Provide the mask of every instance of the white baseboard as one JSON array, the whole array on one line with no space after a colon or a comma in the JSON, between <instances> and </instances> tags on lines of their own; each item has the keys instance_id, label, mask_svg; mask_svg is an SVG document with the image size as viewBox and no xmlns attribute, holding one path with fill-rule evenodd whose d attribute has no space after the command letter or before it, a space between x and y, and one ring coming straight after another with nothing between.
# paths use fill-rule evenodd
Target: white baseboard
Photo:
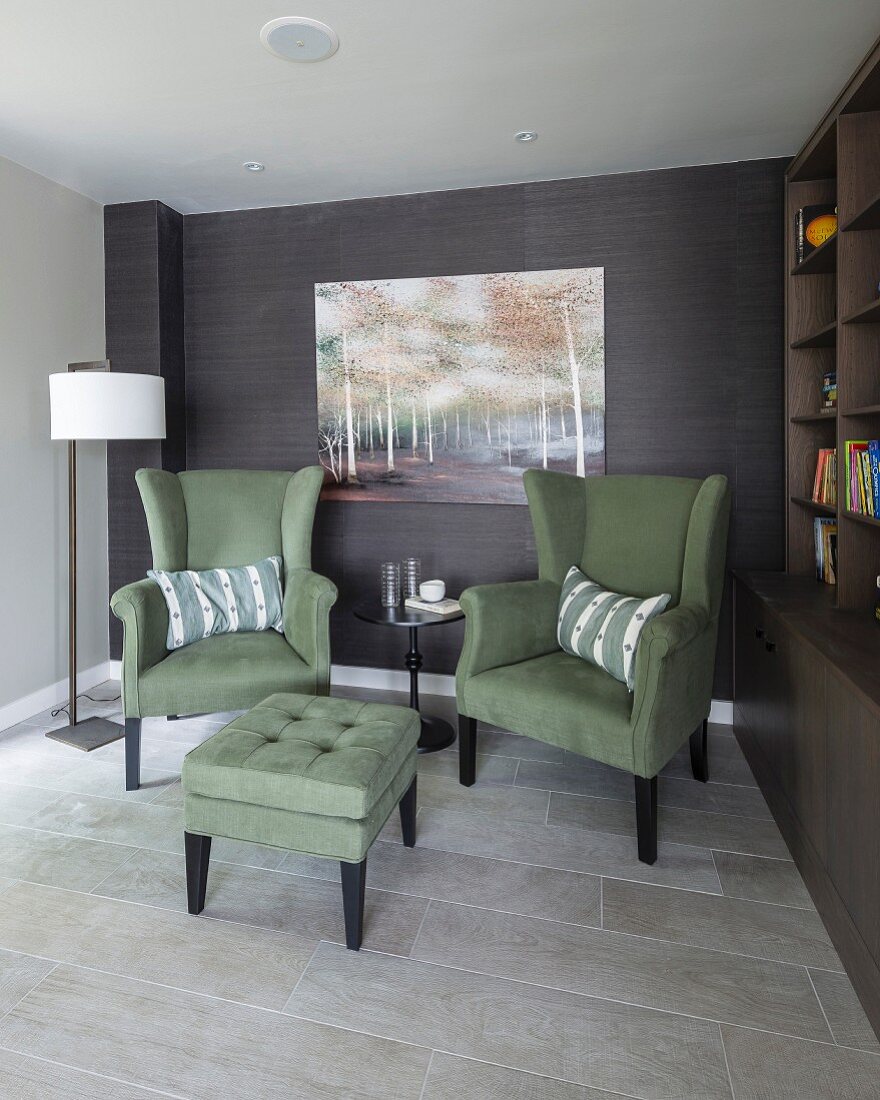
<instances>
[{"instance_id":1,"label":"white baseboard","mask_svg":"<svg viewBox=\"0 0 880 1100\"><path fill-rule=\"evenodd\" d=\"M0 731L7 729L51 707L58 706L67 701L69 684L67 678L24 696L0 708ZM86 692L107 680L118 676L119 662L106 661L90 669L79 672L77 676L77 693ZM117 667L117 671L112 671L114 663Z\"/></svg>"},{"instance_id":2,"label":"white baseboard","mask_svg":"<svg viewBox=\"0 0 880 1100\"><path fill-rule=\"evenodd\" d=\"M722 700L712 699L709 720L709 721L716 724L733 725L733 702L730 700Z\"/></svg>"},{"instance_id":3,"label":"white baseboard","mask_svg":"<svg viewBox=\"0 0 880 1100\"><path fill-rule=\"evenodd\" d=\"M405 692L409 691L409 673L403 670L379 669L361 666L334 665L331 670L331 682L339 686ZM455 682L453 676L422 672L419 676L420 693L432 695L455 697ZM712 723L728 725L733 724L733 705L730 700L712 700L709 719ZM120 678L121 661L108 661L108 678Z\"/></svg>"}]
</instances>

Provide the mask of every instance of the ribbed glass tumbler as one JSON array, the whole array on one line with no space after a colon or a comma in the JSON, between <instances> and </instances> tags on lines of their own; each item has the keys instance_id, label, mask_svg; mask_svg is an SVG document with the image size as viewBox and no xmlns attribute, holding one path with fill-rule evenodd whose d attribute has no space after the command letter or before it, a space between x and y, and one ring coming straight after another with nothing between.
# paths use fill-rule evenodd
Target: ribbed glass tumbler
<instances>
[{"instance_id":1,"label":"ribbed glass tumbler","mask_svg":"<svg viewBox=\"0 0 880 1100\"><path fill-rule=\"evenodd\" d=\"M421 579L421 564L420 559L414 558L406 558L403 563L403 593L405 598L415 597L419 597L419 587Z\"/></svg>"},{"instance_id":2,"label":"ribbed glass tumbler","mask_svg":"<svg viewBox=\"0 0 880 1100\"><path fill-rule=\"evenodd\" d=\"M398 562L383 562L381 568L381 602L383 607L390 608L396 607L400 604L401 594L401 582L400 567Z\"/></svg>"}]
</instances>

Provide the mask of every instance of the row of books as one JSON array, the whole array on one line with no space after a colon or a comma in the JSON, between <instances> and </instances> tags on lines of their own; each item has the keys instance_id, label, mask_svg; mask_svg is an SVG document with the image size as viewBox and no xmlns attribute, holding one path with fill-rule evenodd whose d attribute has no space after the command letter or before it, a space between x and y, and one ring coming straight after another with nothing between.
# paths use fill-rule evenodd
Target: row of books
<instances>
[{"instance_id":1,"label":"row of books","mask_svg":"<svg viewBox=\"0 0 880 1100\"><path fill-rule=\"evenodd\" d=\"M836 371L830 371L823 374L822 395L821 409L835 409L837 405L837 375Z\"/></svg>"},{"instance_id":2,"label":"row of books","mask_svg":"<svg viewBox=\"0 0 880 1100\"><path fill-rule=\"evenodd\" d=\"M812 494L812 500L816 502L831 505L835 505L837 501L837 453L835 448L824 448L819 450Z\"/></svg>"},{"instance_id":3,"label":"row of books","mask_svg":"<svg viewBox=\"0 0 880 1100\"><path fill-rule=\"evenodd\" d=\"M814 519L814 535L817 579L826 583L836 584L837 530L837 523L835 519L822 517Z\"/></svg>"},{"instance_id":4,"label":"row of books","mask_svg":"<svg viewBox=\"0 0 880 1100\"><path fill-rule=\"evenodd\" d=\"M876 440L861 441L845 441L846 506L850 511L873 517L880 517L880 474L877 469L880 464L880 441Z\"/></svg>"},{"instance_id":5,"label":"row of books","mask_svg":"<svg viewBox=\"0 0 880 1100\"><path fill-rule=\"evenodd\" d=\"M809 205L799 209L795 216L795 263L798 264L837 232L837 208L835 204L822 203Z\"/></svg>"}]
</instances>

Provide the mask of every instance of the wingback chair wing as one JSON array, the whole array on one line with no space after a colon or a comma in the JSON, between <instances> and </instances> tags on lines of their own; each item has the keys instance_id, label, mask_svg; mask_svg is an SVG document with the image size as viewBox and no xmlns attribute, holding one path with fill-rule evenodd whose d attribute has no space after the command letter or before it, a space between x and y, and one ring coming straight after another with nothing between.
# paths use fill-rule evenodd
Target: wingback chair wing
<instances>
[{"instance_id":1,"label":"wingback chair wing","mask_svg":"<svg viewBox=\"0 0 880 1100\"><path fill-rule=\"evenodd\" d=\"M163 596L156 582L146 578L119 589L110 600L113 613L123 622L122 698L125 718L126 790L138 789L140 778L140 727L142 718L249 708L274 692L328 694L330 677L329 613L338 593L334 584L311 570L312 527L324 473L320 467L308 467L295 473L234 470L185 471L179 474L150 469L139 470L135 476L146 514L154 568L168 571L195 570L251 564L274 554L283 556L283 635L274 630L216 635L170 652L166 648L168 614Z\"/></svg>"},{"instance_id":2,"label":"wingback chair wing","mask_svg":"<svg viewBox=\"0 0 880 1100\"><path fill-rule=\"evenodd\" d=\"M706 722L710 708L719 613L724 581L729 508L727 479L717 474L704 480L653 476L610 476L584 479L556 472L528 470L524 479L538 552L539 579L472 587L460 599L466 618L465 640L455 679L460 732L460 780L469 787L475 780L477 719L549 743L634 774L639 858L651 864L656 860L657 774L690 736L694 776L707 780ZM558 605L562 583L572 564L608 590L644 597L671 593L669 608L646 624L637 652L633 693L601 669L561 650L557 640Z\"/></svg>"}]
</instances>

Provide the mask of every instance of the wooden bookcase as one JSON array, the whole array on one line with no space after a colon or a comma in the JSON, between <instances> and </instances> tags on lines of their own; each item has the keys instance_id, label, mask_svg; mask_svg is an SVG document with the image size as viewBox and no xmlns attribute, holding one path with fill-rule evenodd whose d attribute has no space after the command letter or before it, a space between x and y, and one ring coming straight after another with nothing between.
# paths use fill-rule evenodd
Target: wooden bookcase
<instances>
[{"instance_id":1,"label":"wooden bookcase","mask_svg":"<svg viewBox=\"0 0 880 1100\"><path fill-rule=\"evenodd\" d=\"M846 510L844 448L846 440L880 438L880 197L880 46L878 42L787 170L785 199L787 487L787 570L794 575L815 574L814 517L837 515L837 584L831 600L842 610L860 610L868 614L876 598L876 578L880 573L880 521ZM823 202L837 202L839 232L795 267L794 217L800 206ZM838 504L836 509L810 501L818 451L825 446L838 448ZM822 373L837 368L838 404L835 412L820 412Z\"/></svg>"},{"instance_id":2,"label":"wooden bookcase","mask_svg":"<svg viewBox=\"0 0 880 1100\"><path fill-rule=\"evenodd\" d=\"M734 591L734 729L872 1024L880 1037L880 626L872 615L880 564L880 520L847 512L843 446L847 440L880 438L880 110L880 47L878 42L788 169L785 200L787 572L783 573L737 573ZM794 215L802 205L832 201L838 206L839 232L795 268ZM816 581L813 520L836 515L838 527L837 585ZM838 507L819 505L810 500L819 448L838 448ZM830 413L820 411L822 374L837 367L838 408Z\"/></svg>"}]
</instances>

